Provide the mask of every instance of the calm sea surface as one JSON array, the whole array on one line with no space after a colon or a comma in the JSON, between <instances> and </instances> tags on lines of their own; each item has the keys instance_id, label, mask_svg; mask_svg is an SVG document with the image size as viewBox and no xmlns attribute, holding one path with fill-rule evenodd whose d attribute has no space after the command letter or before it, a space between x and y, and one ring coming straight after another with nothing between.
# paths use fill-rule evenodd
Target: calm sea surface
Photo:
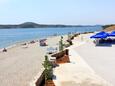
<instances>
[{"instance_id":1,"label":"calm sea surface","mask_svg":"<svg viewBox=\"0 0 115 86\"><path fill-rule=\"evenodd\" d=\"M70 32L74 33L78 33L81 32L79 33L93 31L98 31L102 29L102 27L98 26L94 26L96 27L71 27L67 28L69 27L63 28L36 28L22 29L23 28L15 29L0 29L0 48L6 47L18 42L20 42L28 40L36 39L45 38L49 36L51 36L55 34L60 35L68 34Z\"/></svg>"}]
</instances>

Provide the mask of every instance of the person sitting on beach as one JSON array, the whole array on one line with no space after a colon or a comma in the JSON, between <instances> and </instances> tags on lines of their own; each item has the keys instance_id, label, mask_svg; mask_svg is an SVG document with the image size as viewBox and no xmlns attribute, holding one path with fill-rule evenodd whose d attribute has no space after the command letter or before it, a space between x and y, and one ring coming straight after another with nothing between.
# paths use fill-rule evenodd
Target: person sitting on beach
<instances>
[{"instance_id":1,"label":"person sitting on beach","mask_svg":"<svg viewBox=\"0 0 115 86\"><path fill-rule=\"evenodd\" d=\"M23 43L25 44L22 44L22 48L28 48L28 44L27 43Z\"/></svg>"},{"instance_id":2,"label":"person sitting on beach","mask_svg":"<svg viewBox=\"0 0 115 86\"><path fill-rule=\"evenodd\" d=\"M33 41L30 41L30 45L31 44L35 43L34 39Z\"/></svg>"},{"instance_id":3,"label":"person sitting on beach","mask_svg":"<svg viewBox=\"0 0 115 86\"><path fill-rule=\"evenodd\" d=\"M4 47L3 52L7 52L7 49L5 48Z\"/></svg>"}]
</instances>

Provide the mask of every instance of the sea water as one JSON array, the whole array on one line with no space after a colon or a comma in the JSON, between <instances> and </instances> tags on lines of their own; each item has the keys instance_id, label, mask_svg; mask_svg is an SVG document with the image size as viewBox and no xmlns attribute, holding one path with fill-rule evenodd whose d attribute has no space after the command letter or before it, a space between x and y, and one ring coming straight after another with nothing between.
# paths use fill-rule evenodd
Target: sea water
<instances>
[{"instance_id":1,"label":"sea water","mask_svg":"<svg viewBox=\"0 0 115 86\"><path fill-rule=\"evenodd\" d=\"M79 33L88 32L92 32L102 30L102 27L100 26L89 26L85 27L72 27L56 28L20 28L16 29L18 28L10 29L0 29L0 48L8 47L9 46L18 42L26 41L36 39L44 38L55 35L64 35L70 33Z\"/></svg>"}]
</instances>

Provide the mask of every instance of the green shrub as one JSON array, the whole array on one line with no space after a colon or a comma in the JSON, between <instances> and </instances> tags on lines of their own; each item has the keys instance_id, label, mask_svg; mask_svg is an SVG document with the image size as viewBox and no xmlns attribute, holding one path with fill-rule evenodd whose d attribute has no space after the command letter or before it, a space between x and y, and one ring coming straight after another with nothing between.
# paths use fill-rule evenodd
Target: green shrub
<instances>
[{"instance_id":1,"label":"green shrub","mask_svg":"<svg viewBox=\"0 0 115 86\"><path fill-rule=\"evenodd\" d=\"M45 60L43 64L43 65L45 69L44 74L45 72L45 80L51 80L53 75L53 70L52 72L53 68L52 70L53 67L51 62L49 61L48 56L45 56Z\"/></svg>"},{"instance_id":2,"label":"green shrub","mask_svg":"<svg viewBox=\"0 0 115 86\"><path fill-rule=\"evenodd\" d=\"M59 42L59 51L63 51L64 47L63 41L63 37L61 35L61 40Z\"/></svg>"}]
</instances>

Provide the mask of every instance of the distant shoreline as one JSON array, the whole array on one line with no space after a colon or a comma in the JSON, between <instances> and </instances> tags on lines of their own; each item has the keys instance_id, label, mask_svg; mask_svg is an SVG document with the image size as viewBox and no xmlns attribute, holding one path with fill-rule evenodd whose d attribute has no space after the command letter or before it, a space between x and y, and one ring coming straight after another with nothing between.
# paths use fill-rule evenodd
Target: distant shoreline
<instances>
[{"instance_id":1,"label":"distant shoreline","mask_svg":"<svg viewBox=\"0 0 115 86\"><path fill-rule=\"evenodd\" d=\"M11 24L13 25L9 24L3 25L1 23L0 28L1 29L12 29L25 28L29 28L27 29L32 28L58 28L62 27L60 28L71 27L90 27L99 26L103 26L101 25L63 25L59 24L53 25L54 24L49 25L45 24L39 24L32 22L24 22L26 23L18 24L13 24L15 25Z\"/></svg>"}]
</instances>

